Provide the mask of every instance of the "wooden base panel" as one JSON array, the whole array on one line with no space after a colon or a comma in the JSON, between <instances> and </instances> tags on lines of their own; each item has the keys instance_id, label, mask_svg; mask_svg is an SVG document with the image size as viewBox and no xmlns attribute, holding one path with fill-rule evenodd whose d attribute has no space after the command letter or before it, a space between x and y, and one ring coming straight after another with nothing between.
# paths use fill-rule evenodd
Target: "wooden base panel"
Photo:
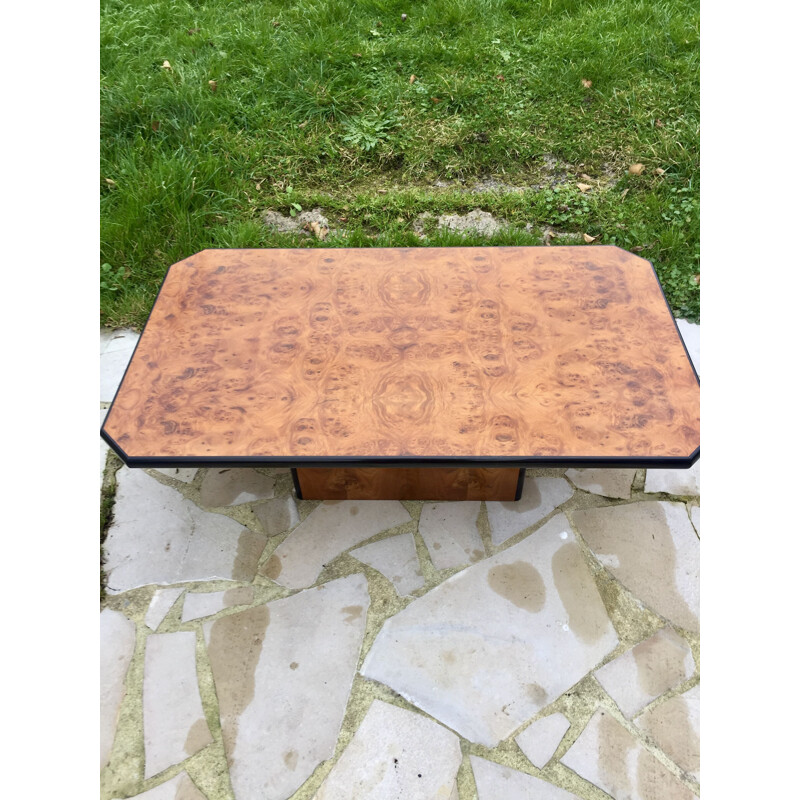
<instances>
[{"instance_id":1,"label":"wooden base panel","mask_svg":"<svg viewBox=\"0 0 800 800\"><path fill-rule=\"evenodd\" d=\"M519 499L526 470L517 468L399 468L297 468L292 471L298 498L328 500L356 499L375 500L479 500L512 501Z\"/></svg>"}]
</instances>

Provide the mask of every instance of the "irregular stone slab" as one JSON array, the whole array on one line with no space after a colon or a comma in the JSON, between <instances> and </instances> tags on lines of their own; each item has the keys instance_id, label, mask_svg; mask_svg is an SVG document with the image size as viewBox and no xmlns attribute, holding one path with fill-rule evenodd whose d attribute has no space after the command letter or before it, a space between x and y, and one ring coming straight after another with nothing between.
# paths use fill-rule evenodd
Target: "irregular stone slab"
<instances>
[{"instance_id":1,"label":"irregular stone slab","mask_svg":"<svg viewBox=\"0 0 800 800\"><path fill-rule=\"evenodd\" d=\"M253 507L254 513L268 536L273 536L287 531L299 523L299 514L294 499L288 495L283 497L270 500Z\"/></svg>"},{"instance_id":2,"label":"irregular stone slab","mask_svg":"<svg viewBox=\"0 0 800 800\"><path fill-rule=\"evenodd\" d=\"M182 772L171 779L149 790L134 796L129 800L208 800L205 796L196 786L186 772Z\"/></svg>"},{"instance_id":3,"label":"irregular stone slab","mask_svg":"<svg viewBox=\"0 0 800 800\"><path fill-rule=\"evenodd\" d=\"M143 712L145 755L145 780L186 759L213 742L203 709L198 686L195 656L196 633L188 631L151 635L147 639L145 652L143 694Z\"/></svg>"},{"instance_id":4,"label":"irregular stone slab","mask_svg":"<svg viewBox=\"0 0 800 800\"><path fill-rule=\"evenodd\" d=\"M193 480L198 470L197 468L158 468L154 470L166 476L180 481L186 483L191 483Z\"/></svg>"},{"instance_id":5,"label":"irregular stone slab","mask_svg":"<svg viewBox=\"0 0 800 800\"><path fill-rule=\"evenodd\" d=\"M477 525L477 520L481 505L480 501L458 501L443 503L424 503L419 522L419 531L426 545L435 569L440 570L476 562L485 556L484 546Z\"/></svg>"},{"instance_id":6,"label":"irregular stone slab","mask_svg":"<svg viewBox=\"0 0 800 800\"><path fill-rule=\"evenodd\" d=\"M125 680L135 647L136 625L120 612L106 608L100 614L100 769L108 763L113 743L120 708L125 695Z\"/></svg>"},{"instance_id":7,"label":"irregular stone slab","mask_svg":"<svg viewBox=\"0 0 800 800\"><path fill-rule=\"evenodd\" d=\"M562 713L555 713L534 722L514 739L529 760L538 768L543 768L553 755L570 726L569 720Z\"/></svg>"},{"instance_id":8,"label":"irregular stone slab","mask_svg":"<svg viewBox=\"0 0 800 800\"><path fill-rule=\"evenodd\" d=\"M182 587L177 588L157 589L152 599L145 617L145 624L155 632L167 614L183 591Z\"/></svg>"},{"instance_id":9,"label":"irregular stone slab","mask_svg":"<svg viewBox=\"0 0 800 800\"><path fill-rule=\"evenodd\" d=\"M422 575L414 541L413 534L407 533L388 538L350 551L350 555L379 571L391 581L399 596L408 596L415 590L424 586L425 581Z\"/></svg>"},{"instance_id":10,"label":"irregular stone slab","mask_svg":"<svg viewBox=\"0 0 800 800\"><path fill-rule=\"evenodd\" d=\"M148 584L170 584L199 580L224 579L250 582L254 577L259 558L266 544L266 537L251 532L239 523L223 515L203 511L171 487L164 485L140 470L124 467L116 474L118 482L114 518L104 546L109 593L117 593Z\"/></svg>"},{"instance_id":11,"label":"irregular stone slab","mask_svg":"<svg viewBox=\"0 0 800 800\"><path fill-rule=\"evenodd\" d=\"M362 675L387 685L449 727L474 742L494 747L585 675L618 644L617 636L565 515L559 514L535 534L497 555L461 571L386 621L363 665Z\"/></svg>"},{"instance_id":12,"label":"irregular stone slab","mask_svg":"<svg viewBox=\"0 0 800 800\"><path fill-rule=\"evenodd\" d=\"M626 717L632 718L649 703L689 678L694 673L695 665L691 650L685 640L670 628L663 628L650 638L641 642L595 672L595 677Z\"/></svg>"},{"instance_id":13,"label":"irregular stone slab","mask_svg":"<svg viewBox=\"0 0 800 800\"><path fill-rule=\"evenodd\" d=\"M100 346L100 402L109 403L113 400L139 338L139 334L131 330L120 330L110 331L101 329Z\"/></svg>"},{"instance_id":14,"label":"irregular stone slab","mask_svg":"<svg viewBox=\"0 0 800 800\"><path fill-rule=\"evenodd\" d=\"M293 794L307 779L320 762L333 756L360 652L370 600L365 576L357 574L330 582L292 596L205 623L203 628L218 699L223 740L234 794L237 798L259 797L268 800L283 800Z\"/></svg>"},{"instance_id":15,"label":"irregular stone slab","mask_svg":"<svg viewBox=\"0 0 800 800\"><path fill-rule=\"evenodd\" d=\"M585 729L560 761L578 774L615 798L630 800L688 800L696 795L676 778L615 719L607 712L598 709L590 720Z\"/></svg>"},{"instance_id":16,"label":"irregular stone slab","mask_svg":"<svg viewBox=\"0 0 800 800\"><path fill-rule=\"evenodd\" d=\"M212 615L224 609L239 605L248 605L253 602L254 592L252 587L237 587L222 591L205 593L188 593L185 599L182 614L182 622L188 621Z\"/></svg>"},{"instance_id":17,"label":"irregular stone slab","mask_svg":"<svg viewBox=\"0 0 800 800\"><path fill-rule=\"evenodd\" d=\"M203 479L200 492L200 502L203 506L210 507L236 506L246 503L273 497L274 493L275 481L273 477L260 474L253 469L209 469Z\"/></svg>"},{"instance_id":18,"label":"irregular stone slab","mask_svg":"<svg viewBox=\"0 0 800 800\"><path fill-rule=\"evenodd\" d=\"M544 780L476 756L470 755L470 761L477 788L478 800L537 800L582 800L578 796Z\"/></svg>"},{"instance_id":19,"label":"irregular stone slab","mask_svg":"<svg viewBox=\"0 0 800 800\"><path fill-rule=\"evenodd\" d=\"M565 479L558 477L527 477L520 500L513 502L502 502L488 501L486 505L493 543L498 546L514 535L540 521L574 494L574 489Z\"/></svg>"},{"instance_id":20,"label":"irregular stone slab","mask_svg":"<svg viewBox=\"0 0 800 800\"><path fill-rule=\"evenodd\" d=\"M693 525L699 537L700 534L700 506L692 506L690 513L690 517Z\"/></svg>"},{"instance_id":21,"label":"irregular stone slab","mask_svg":"<svg viewBox=\"0 0 800 800\"><path fill-rule=\"evenodd\" d=\"M662 492L678 496L700 496L700 464L698 460L691 468L683 470L677 469L648 469L646 473L645 488L645 493L658 493Z\"/></svg>"},{"instance_id":22,"label":"irregular stone slab","mask_svg":"<svg viewBox=\"0 0 800 800\"><path fill-rule=\"evenodd\" d=\"M700 782L700 685L696 686L681 695L673 697L656 707L645 712L637 721L638 726L653 739L658 746L682 769Z\"/></svg>"},{"instance_id":23,"label":"irregular stone slab","mask_svg":"<svg viewBox=\"0 0 800 800\"><path fill-rule=\"evenodd\" d=\"M683 319L677 319L676 322L681 335L695 369L698 375L700 374L700 326Z\"/></svg>"},{"instance_id":24,"label":"irregular stone slab","mask_svg":"<svg viewBox=\"0 0 800 800\"><path fill-rule=\"evenodd\" d=\"M305 588L313 584L326 564L342 552L372 536L408 521L412 518L399 501L349 501L324 501L281 543L270 558L264 570L265 575L283 586L294 589Z\"/></svg>"},{"instance_id":25,"label":"irregular stone slab","mask_svg":"<svg viewBox=\"0 0 800 800\"><path fill-rule=\"evenodd\" d=\"M662 501L646 501L632 504L575 511L573 517L576 527L600 561L621 583L650 608L676 625L699 633L699 541L692 527L684 504Z\"/></svg>"},{"instance_id":26,"label":"irregular stone slab","mask_svg":"<svg viewBox=\"0 0 800 800\"><path fill-rule=\"evenodd\" d=\"M400 797L410 800L448 800L452 798L458 771L462 758L458 737L426 717L375 699L356 733L315 795L315 800L393 800Z\"/></svg>"},{"instance_id":27,"label":"irregular stone slab","mask_svg":"<svg viewBox=\"0 0 800 800\"><path fill-rule=\"evenodd\" d=\"M610 498L630 499L631 493L631 487L636 473L636 469L569 469L564 475L578 488L591 493Z\"/></svg>"}]
</instances>

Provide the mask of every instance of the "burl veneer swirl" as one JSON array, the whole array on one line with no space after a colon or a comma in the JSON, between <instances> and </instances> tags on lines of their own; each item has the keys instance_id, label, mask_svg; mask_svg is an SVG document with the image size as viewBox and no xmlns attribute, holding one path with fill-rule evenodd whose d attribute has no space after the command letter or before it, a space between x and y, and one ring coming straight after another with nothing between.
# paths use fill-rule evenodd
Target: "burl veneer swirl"
<instances>
[{"instance_id":1,"label":"burl veneer swirl","mask_svg":"<svg viewBox=\"0 0 800 800\"><path fill-rule=\"evenodd\" d=\"M328 457L346 460L375 457L422 458L689 458L699 445L699 386L650 263L616 247L573 247L245 250L207 250L172 266L103 428L129 457L151 459L285 459Z\"/></svg>"}]
</instances>

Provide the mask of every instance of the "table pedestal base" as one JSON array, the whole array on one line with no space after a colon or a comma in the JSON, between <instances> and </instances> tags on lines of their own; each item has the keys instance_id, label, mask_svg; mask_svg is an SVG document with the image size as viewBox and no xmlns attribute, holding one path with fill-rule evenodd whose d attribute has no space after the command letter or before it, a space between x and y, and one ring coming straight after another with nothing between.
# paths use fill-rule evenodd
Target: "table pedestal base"
<instances>
[{"instance_id":1,"label":"table pedestal base","mask_svg":"<svg viewBox=\"0 0 800 800\"><path fill-rule=\"evenodd\" d=\"M340 500L344 499L445 500L479 500L512 501L520 498L526 470L517 468L447 468L427 467L421 468L298 468L291 470L298 499Z\"/></svg>"}]
</instances>

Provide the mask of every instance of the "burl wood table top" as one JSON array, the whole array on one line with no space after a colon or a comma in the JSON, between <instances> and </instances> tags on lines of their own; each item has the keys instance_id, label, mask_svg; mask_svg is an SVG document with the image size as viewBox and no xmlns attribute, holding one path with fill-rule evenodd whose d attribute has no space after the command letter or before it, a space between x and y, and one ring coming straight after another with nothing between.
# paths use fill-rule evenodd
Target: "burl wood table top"
<instances>
[{"instance_id":1,"label":"burl wood table top","mask_svg":"<svg viewBox=\"0 0 800 800\"><path fill-rule=\"evenodd\" d=\"M226 465L455 465L533 466L539 464L688 467L699 455L699 383L650 262L615 247L555 247L206 250L171 266L102 430L103 436L130 466Z\"/></svg>"}]
</instances>

